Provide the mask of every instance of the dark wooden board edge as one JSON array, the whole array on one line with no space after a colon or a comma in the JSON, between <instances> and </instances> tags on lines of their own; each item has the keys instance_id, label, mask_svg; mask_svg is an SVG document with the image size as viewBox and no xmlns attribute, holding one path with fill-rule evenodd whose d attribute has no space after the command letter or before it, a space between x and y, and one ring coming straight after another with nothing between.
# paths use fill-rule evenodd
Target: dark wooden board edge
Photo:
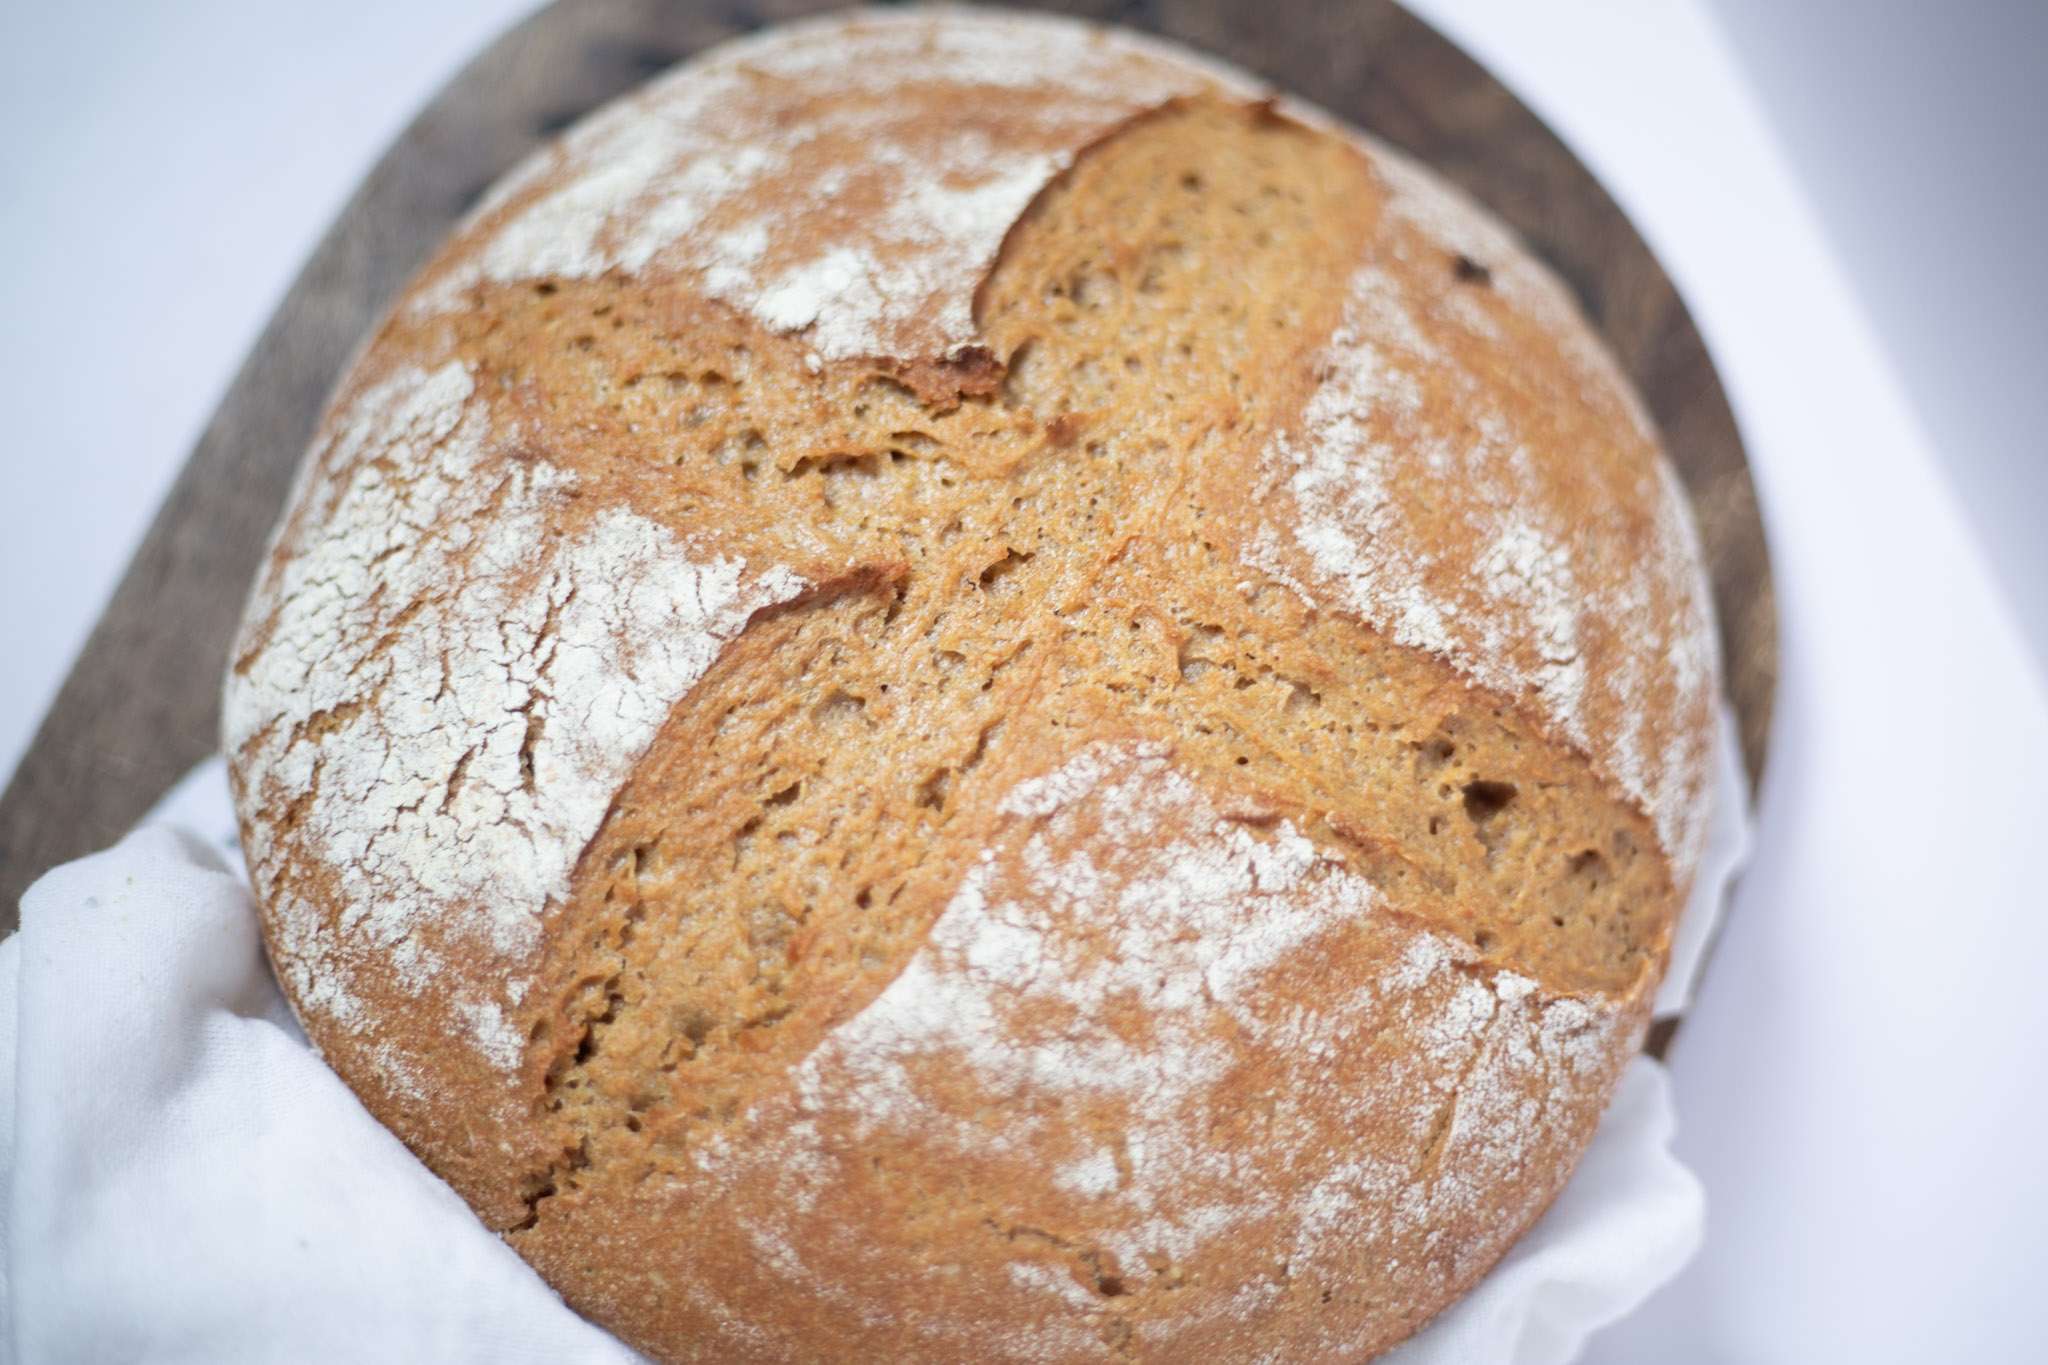
<instances>
[{"instance_id":1,"label":"dark wooden board edge","mask_svg":"<svg viewBox=\"0 0 2048 1365\"><path fill-rule=\"evenodd\" d=\"M16 927L20 893L47 868L117 841L178 777L217 748L219 681L243 601L327 394L359 340L432 247L502 171L580 115L707 45L766 24L836 6L816 0L558 0L503 35L450 81L376 165L312 255L249 355L168 496L0 801L0 935ZM1727 675L1751 782L1761 777L1777 675L1776 619L1767 544L1739 435L1720 383L1682 300L1624 215L1590 174L1529 110L1458 48L1390 0L1320 3L1316 0L1081 0L1030 5L1150 30L1228 59L1413 153L1502 217L1565 278L1646 399L1694 504L1710 563Z\"/></svg>"}]
</instances>

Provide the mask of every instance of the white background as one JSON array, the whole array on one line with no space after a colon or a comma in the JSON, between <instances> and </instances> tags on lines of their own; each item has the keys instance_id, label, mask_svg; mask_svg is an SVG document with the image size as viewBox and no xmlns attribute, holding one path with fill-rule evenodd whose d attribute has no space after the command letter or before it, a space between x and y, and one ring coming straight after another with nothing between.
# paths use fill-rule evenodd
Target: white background
<instances>
[{"instance_id":1,"label":"white background","mask_svg":"<svg viewBox=\"0 0 2048 1365\"><path fill-rule=\"evenodd\" d=\"M2037 238L2048 199L2048 102L2039 91L2048 5L1867 0L1585 0L1539 7L1508 0L1425 0L1417 5L1550 120L1629 210L1686 295L1727 383L1755 465L1776 559L1785 669L1758 855L1675 1061L1684 1154L1708 1184L1707 1250L1677 1283L1594 1344L1598 1361L2018 1360L2040 1358L2048 1326L2038 1281L2048 1262L2048 1051L2048 900L2034 871L2048 777L2048 451L2048 274ZM361 173L452 69L527 8L523 0L362 0L347 10L272 0L188 0L178 5L17 6L0 17L0 261L0 775L10 771L149 517L260 326Z\"/></svg>"}]
</instances>

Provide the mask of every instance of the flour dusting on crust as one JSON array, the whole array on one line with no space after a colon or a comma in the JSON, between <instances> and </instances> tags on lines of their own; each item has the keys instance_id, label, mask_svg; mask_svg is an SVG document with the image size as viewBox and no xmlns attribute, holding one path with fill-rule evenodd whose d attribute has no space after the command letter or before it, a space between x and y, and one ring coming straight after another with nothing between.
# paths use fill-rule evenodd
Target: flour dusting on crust
<instances>
[{"instance_id":1,"label":"flour dusting on crust","mask_svg":"<svg viewBox=\"0 0 2048 1365\"><path fill-rule=\"evenodd\" d=\"M802 334L823 360L885 355L935 357L976 341L972 294L1014 221L1081 147L1123 120L1174 97L1212 88L1254 93L1242 78L1161 53L1145 40L1069 22L950 12L942 14L875 14L786 28L767 37L729 44L593 116L519 170L478 214L487 223L476 257L441 277L414 305L423 312L450 310L476 283L670 272L690 277L703 295L730 304L773 331Z\"/></svg>"},{"instance_id":2,"label":"flour dusting on crust","mask_svg":"<svg viewBox=\"0 0 2048 1365\"><path fill-rule=\"evenodd\" d=\"M1100 743L1012 791L1003 804L1020 829L975 863L917 955L880 996L826 1039L797 1070L791 1096L754 1117L759 1135L698 1153L699 1166L722 1188L748 1172L772 1184L749 1233L764 1260L806 1292L859 1309L861 1296L812 1269L806 1248L835 1246L863 1224L829 1201L859 1195L869 1154L913 1150L919 1167L987 1172L987 1193L1049 1187L1034 1206L990 1208L990 1224L1023 1228L1009 1278L1047 1299L1037 1338L1000 1343L1005 1358L1054 1359L1084 1343L1099 1300L1049 1248L1054 1243L1136 1278L1237 1247L1274 1247L1298 1275L1346 1275L1363 1257L1477 1216L1495 1231L1412 1266L1383 1267L1395 1286L1424 1294L1495 1256L1552 1191L1517 1174L1548 1169L1625 1054L1616 1041L1638 1021L1612 1003L1551 996L1525 977L1481 968L1464 943L1388 916L1363 878L1319 850L1286 821L1262 829L1228 818L1160 745ZM1253 1314L1279 1287L1255 1276L1233 1295L1185 1293L1139 1330L1167 1341L1194 1320ZM1255 1131L1218 1143L1210 1133L1258 1112ZM1344 994L1318 997L1336 962ZM1373 1048L1383 1034L1405 1040L1394 1052ZM957 1341L961 1323L926 1325Z\"/></svg>"},{"instance_id":3,"label":"flour dusting on crust","mask_svg":"<svg viewBox=\"0 0 2048 1365\"><path fill-rule=\"evenodd\" d=\"M542 910L568 890L571 871L622 781L674 706L756 608L793 596L804 584L783 570L751 575L736 558L694 555L668 530L624 508L605 509L569 536L552 529L573 478L540 459L510 458L466 367L454 361L430 372L403 368L358 395L338 417L316 468L294 553L261 586L251 613L256 644L228 681L224 731L251 795L292 813L287 821L253 823L248 852L257 879L273 890L281 968L292 975L295 999L352 1030L370 1027L353 981L358 968L417 994L435 981L445 952L456 947L506 964L505 1001L516 1000L517 972L538 946ZM480 1053L504 1070L516 1065L523 1043L495 997L455 1002ZM312 862L331 870L340 912L323 916L291 879Z\"/></svg>"},{"instance_id":4,"label":"flour dusting on crust","mask_svg":"<svg viewBox=\"0 0 2048 1365\"><path fill-rule=\"evenodd\" d=\"M1717 686L1712 608L1684 498L1660 453L1647 415L1557 283L1495 224L1382 147L1361 141L1390 192L1381 231L1348 282L1341 321L1321 353L1315 388L1297 426L1276 438L1266 457L1270 486L1286 495L1288 512L1271 517L1246 548L1245 560L1315 601L1325 594L1398 642L1431 651L1483 686L1533 701L1558 734L1589 755L1650 815L1682 885L1698 856L1711 754L1711 699ZM1425 292L1411 284L1419 245L1437 258L1423 269L1448 278L1451 261L1483 263L1487 290L1541 330L1575 377L1577 388L1547 396L1558 406L1618 409L1644 446L1636 493L1655 513L1644 553L1617 563L1635 533L1613 521L1619 500L1609 497L1574 519L1553 487L1558 459L1537 454L1546 433L1518 428L1492 393L1498 382L1443 338L1500 347L1500 327L1471 289ZM1642 733L1648 686L1669 687L1657 710L1704 723L1678 725L1660 748ZM1429 402L1425 390L1450 387L1456 400L1451 408Z\"/></svg>"}]
</instances>

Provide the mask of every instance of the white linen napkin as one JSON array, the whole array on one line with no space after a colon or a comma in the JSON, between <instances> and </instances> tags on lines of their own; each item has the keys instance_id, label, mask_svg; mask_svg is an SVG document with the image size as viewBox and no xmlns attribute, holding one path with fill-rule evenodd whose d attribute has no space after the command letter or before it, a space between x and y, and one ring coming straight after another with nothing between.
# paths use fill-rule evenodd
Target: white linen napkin
<instances>
[{"instance_id":1,"label":"white linen napkin","mask_svg":"<svg viewBox=\"0 0 2048 1365\"><path fill-rule=\"evenodd\" d=\"M634 1355L573 1312L357 1102L305 1043L269 971L234 836L223 766L215 759L190 775L137 831L112 849L53 870L23 897L21 931L0 946L0 1297L8 1330L0 1351L25 1365L82 1360L243 1361L623 1362ZM1401 1365L1496 1361L1552 1365L1572 1359L1592 1331L1627 1312L1686 1263L1702 1235L1704 1195L1669 1150L1675 1122L1664 1070L1642 1057L1632 1063L1584 1160L1553 1208L1473 1293L1391 1357ZM1711 852L1690 912L1695 922L1715 916L1747 830L1738 766L1723 781ZM1671 975L1689 984L1708 925L1696 922Z\"/></svg>"}]
</instances>

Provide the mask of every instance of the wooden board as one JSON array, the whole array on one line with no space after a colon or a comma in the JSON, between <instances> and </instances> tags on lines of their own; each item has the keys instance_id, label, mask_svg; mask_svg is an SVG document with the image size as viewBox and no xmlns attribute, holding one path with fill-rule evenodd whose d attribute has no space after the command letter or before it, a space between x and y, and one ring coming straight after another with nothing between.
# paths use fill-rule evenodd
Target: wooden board
<instances>
[{"instance_id":1,"label":"wooden board","mask_svg":"<svg viewBox=\"0 0 2048 1365\"><path fill-rule=\"evenodd\" d=\"M213 416L0 802L0 934L14 928L20 892L47 867L115 842L186 769L215 749L224 658L247 590L325 397L360 338L434 244L505 168L586 111L707 45L773 21L831 7L815 0L561 0L503 36L448 84L375 167L307 263ZM1405 148L1493 209L1563 275L1646 398L1693 500L1711 563L1731 693L1752 778L1761 773L1777 674L1775 619L1767 548L1742 448L1724 394L1681 299L1620 210L1541 122L1468 57L1390 0L1265 0L1255 5L1233 0L1082 1L1041 6L1151 30L1221 56Z\"/></svg>"}]
</instances>

